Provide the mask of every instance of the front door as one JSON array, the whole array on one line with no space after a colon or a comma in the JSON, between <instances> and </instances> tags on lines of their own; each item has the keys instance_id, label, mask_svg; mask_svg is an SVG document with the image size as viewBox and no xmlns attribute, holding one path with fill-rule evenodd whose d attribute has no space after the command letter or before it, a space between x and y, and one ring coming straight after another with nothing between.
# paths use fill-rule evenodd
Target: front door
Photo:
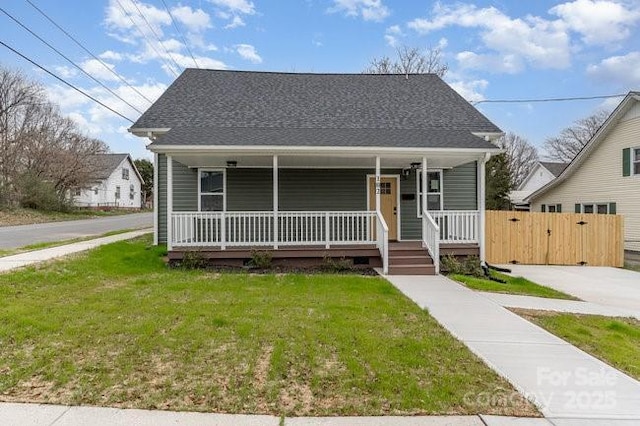
<instances>
[{"instance_id":1,"label":"front door","mask_svg":"<svg viewBox=\"0 0 640 426\"><path fill-rule=\"evenodd\" d=\"M397 240L397 222L398 206L397 199L398 181L397 177L381 177L380 184L380 210L389 230L389 240ZM375 176L369 176L369 210L375 210L376 196Z\"/></svg>"}]
</instances>

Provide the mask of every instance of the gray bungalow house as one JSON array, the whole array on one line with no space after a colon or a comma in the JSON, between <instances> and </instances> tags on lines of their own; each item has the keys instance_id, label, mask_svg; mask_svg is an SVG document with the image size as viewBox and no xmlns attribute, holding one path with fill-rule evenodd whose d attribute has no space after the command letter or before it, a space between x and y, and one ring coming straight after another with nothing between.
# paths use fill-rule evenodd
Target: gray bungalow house
<instances>
[{"instance_id":1,"label":"gray bungalow house","mask_svg":"<svg viewBox=\"0 0 640 426\"><path fill-rule=\"evenodd\" d=\"M484 184L485 162L499 150L492 142L503 132L435 75L304 74L187 69L129 129L133 134L153 140L148 147L155 155L155 243L167 243L170 258L177 259L186 251L197 249L219 264L239 264L246 261L251 249L270 250L275 262L322 260L328 257L352 259L354 263L381 266L385 274L438 273L440 255L444 253L484 255Z\"/></svg>"}]
</instances>

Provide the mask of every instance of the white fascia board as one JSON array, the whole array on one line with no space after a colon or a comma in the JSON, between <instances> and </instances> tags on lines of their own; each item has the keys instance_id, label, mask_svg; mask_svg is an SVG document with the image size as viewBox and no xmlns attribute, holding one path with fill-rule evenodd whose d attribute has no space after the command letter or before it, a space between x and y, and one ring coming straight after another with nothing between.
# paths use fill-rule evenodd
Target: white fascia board
<instances>
[{"instance_id":1,"label":"white fascia board","mask_svg":"<svg viewBox=\"0 0 640 426\"><path fill-rule=\"evenodd\" d=\"M169 128L135 128L131 127L126 130L136 136L143 137L148 137L150 134L155 135L160 135L166 133L171 129Z\"/></svg>"}]
</instances>

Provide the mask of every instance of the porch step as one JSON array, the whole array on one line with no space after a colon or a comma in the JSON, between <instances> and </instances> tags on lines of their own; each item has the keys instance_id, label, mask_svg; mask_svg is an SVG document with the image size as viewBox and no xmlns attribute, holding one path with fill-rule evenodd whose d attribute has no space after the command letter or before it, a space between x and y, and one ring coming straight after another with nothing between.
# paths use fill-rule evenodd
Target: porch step
<instances>
[{"instance_id":1,"label":"porch step","mask_svg":"<svg viewBox=\"0 0 640 426\"><path fill-rule=\"evenodd\" d=\"M435 268L433 261L428 252L419 241L412 241L408 242L394 242L389 245L389 275L435 275Z\"/></svg>"}]
</instances>

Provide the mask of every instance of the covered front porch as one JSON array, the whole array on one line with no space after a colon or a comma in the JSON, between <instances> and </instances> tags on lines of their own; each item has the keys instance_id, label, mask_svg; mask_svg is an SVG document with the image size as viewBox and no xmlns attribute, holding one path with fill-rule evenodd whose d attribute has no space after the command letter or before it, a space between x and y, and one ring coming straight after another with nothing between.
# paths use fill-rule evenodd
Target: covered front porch
<instances>
[{"instance_id":1,"label":"covered front porch","mask_svg":"<svg viewBox=\"0 0 640 426\"><path fill-rule=\"evenodd\" d=\"M403 153L378 152L365 155L346 152L329 154L282 152L178 152L156 153L157 186L166 186L166 191L157 191L156 235L160 242L166 242L170 253L196 249L211 252L213 257L235 257L252 249L275 250L292 255L297 252L302 256L312 250L329 252L351 250L355 258L359 249L377 251L385 275L403 254L390 253L393 241L418 243L426 263L431 262L436 273L439 269L440 249L449 245L476 247L482 258L484 194L484 153L455 152ZM417 251L403 256L416 262L421 254Z\"/></svg>"}]
</instances>

